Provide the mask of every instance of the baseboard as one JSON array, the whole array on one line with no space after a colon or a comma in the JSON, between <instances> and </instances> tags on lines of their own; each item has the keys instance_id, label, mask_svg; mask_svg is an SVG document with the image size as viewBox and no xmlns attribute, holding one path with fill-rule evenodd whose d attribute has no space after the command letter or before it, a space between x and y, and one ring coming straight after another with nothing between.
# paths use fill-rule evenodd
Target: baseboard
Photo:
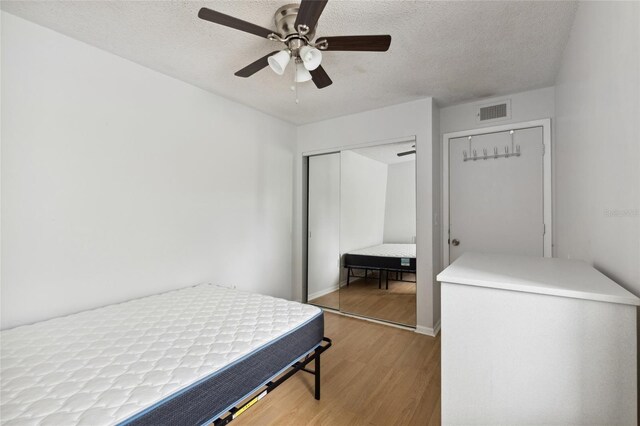
<instances>
[{"instance_id":1,"label":"baseboard","mask_svg":"<svg viewBox=\"0 0 640 426\"><path fill-rule=\"evenodd\" d=\"M441 324L440 320L438 320L434 327L434 335L436 335L440 332Z\"/></svg>"},{"instance_id":2,"label":"baseboard","mask_svg":"<svg viewBox=\"0 0 640 426\"><path fill-rule=\"evenodd\" d=\"M330 288L315 292L308 295L307 300L312 300L330 293L335 291L339 289L338 285L330 287Z\"/></svg>"},{"instance_id":3,"label":"baseboard","mask_svg":"<svg viewBox=\"0 0 640 426\"><path fill-rule=\"evenodd\" d=\"M416 326L415 332L420 334L427 335L433 337L437 336L440 330L440 321L438 321L433 328L421 326Z\"/></svg>"}]
</instances>

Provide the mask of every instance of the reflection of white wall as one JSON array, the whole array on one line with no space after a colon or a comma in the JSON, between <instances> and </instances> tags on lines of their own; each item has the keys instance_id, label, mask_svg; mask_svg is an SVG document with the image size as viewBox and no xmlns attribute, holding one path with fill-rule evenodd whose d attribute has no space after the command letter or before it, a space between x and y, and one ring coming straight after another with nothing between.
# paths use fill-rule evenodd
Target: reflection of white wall
<instances>
[{"instance_id":1,"label":"reflection of white wall","mask_svg":"<svg viewBox=\"0 0 640 426\"><path fill-rule=\"evenodd\" d=\"M340 233L340 252L344 253L352 250L383 243L383 238L387 176L387 165L350 151L341 151L341 210Z\"/></svg>"},{"instance_id":2,"label":"reflection of white wall","mask_svg":"<svg viewBox=\"0 0 640 426\"><path fill-rule=\"evenodd\" d=\"M309 210L308 225L309 229L308 250L308 299L311 300L338 289L340 270L340 153L309 157Z\"/></svg>"},{"instance_id":3,"label":"reflection of white wall","mask_svg":"<svg viewBox=\"0 0 640 426\"><path fill-rule=\"evenodd\" d=\"M409 161L400 163L388 165L388 170L384 228L383 243L413 243L416 235L416 194L415 161Z\"/></svg>"}]
</instances>

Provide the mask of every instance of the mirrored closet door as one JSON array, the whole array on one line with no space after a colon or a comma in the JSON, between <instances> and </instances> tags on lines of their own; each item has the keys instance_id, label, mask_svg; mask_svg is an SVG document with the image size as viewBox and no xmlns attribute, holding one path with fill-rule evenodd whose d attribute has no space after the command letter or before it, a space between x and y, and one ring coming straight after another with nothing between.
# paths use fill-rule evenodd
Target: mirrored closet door
<instances>
[{"instance_id":1,"label":"mirrored closet door","mask_svg":"<svg viewBox=\"0 0 640 426\"><path fill-rule=\"evenodd\" d=\"M308 253L307 296L309 303L338 310L339 308L340 256L340 153L334 153L309 157L308 162L308 225L307 248Z\"/></svg>"},{"instance_id":2,"label":"mirrored closet door","mask_svg":"<svg viewBox=\"0 0 640 426\"><path fill-rule=\"evenodd\" d=\"M351 150L344 150L339 153L309 158L309 183L308 302L347 313L412 326L416 324L416 263L415 244L416 234L416 198L415 143L409 142L381 145ZM314 234L320 231L323 235L314 239ZM338 257L336 272L336 263L331 261Z\"/></svg>"}]
</instances>

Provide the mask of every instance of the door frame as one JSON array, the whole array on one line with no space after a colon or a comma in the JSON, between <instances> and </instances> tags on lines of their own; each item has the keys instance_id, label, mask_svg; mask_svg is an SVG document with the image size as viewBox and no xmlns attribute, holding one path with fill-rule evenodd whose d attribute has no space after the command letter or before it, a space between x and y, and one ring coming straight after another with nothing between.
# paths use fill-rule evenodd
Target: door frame
<instances>
[{"instance_id":1,"label":"door frame","mask_svg":"<svg viewBox=\"0 0 640 426\"><path fill-rule=\"evenodd\" d=\"M462 137L475 136L494 133L498 133L511 130L520 130L535 127L543 127L543 214L544 226L543 257L552 257L552 237L553 233L552 214L552 164L551 157L552 153L551 126L551 118L473 129L447 133L443 135L442 144L442 236L442 254L443 268L449 266L449 239L450 235L449 196L449 140Z\"/></svg>"}]
</instances>

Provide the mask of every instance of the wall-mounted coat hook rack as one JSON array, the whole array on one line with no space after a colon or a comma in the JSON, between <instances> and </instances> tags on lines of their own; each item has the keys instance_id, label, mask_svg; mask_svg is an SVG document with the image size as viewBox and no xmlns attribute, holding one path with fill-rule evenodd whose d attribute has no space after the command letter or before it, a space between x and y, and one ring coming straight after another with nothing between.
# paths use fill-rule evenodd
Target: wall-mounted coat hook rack
<instances>
[{"instance_id":1,"label":"wall-mounted coat hook rack","mask_svg":"<svg viewBox=\"0 0 640 426\"><path fill-rule=\"evenodd\" d=\"M511 147L507 146L504 146L504 153L498 155L498 147L494 147L493 151L493 155L489 155L487 149L483 147L483 152L482 156L477 156L477 150L472 148L472 137L468 136L469 150L463 150L463 161L467 162L465 161L473 160L471 161L482 160L504 158L515 157L519 157L521 154L521 150L520 145L515 145L514 140L514 130L509 131L511 139Z\"/></svg>"}]
</instances>

